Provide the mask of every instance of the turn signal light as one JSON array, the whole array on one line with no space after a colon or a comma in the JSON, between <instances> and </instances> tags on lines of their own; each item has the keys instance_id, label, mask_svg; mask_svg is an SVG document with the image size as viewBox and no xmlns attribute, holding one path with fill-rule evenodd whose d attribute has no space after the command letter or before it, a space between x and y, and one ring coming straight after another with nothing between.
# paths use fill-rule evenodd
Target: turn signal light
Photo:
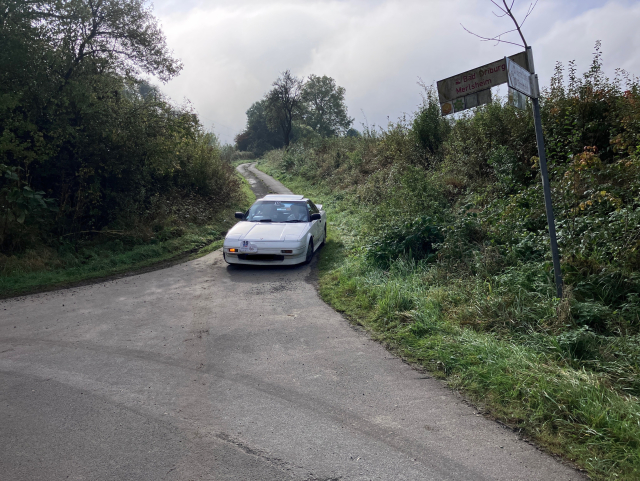
<instances>
[{"instance_id":1,"label":"turn signal light","mask_svg":"<svg viewBox=\"0 0 640 481\"><path fill-rule=\"evenodd\" d=\"M281 250L281 253L286 254L290 254L294 252L291 250Z\"/></svg>"},{"instance_id":2,"label":"turn signal light","mask_svg":"<svg viewBox=\"0 0 640 481\"><path fill-rule=\"evenodd\" d=\"M230 248L229 251L230 253L234 253L238 252L238 249L236 248Z\"/></svg>"}]
</instances>

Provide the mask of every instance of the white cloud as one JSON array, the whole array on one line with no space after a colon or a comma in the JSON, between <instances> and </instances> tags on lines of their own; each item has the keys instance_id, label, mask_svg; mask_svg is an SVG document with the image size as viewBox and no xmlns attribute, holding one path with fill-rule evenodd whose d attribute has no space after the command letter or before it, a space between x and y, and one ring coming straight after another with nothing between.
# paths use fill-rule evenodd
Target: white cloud
<instances>
[{"instance_id":1,"label":"white cloud","mask_svg":"<svg viewBox=\"0 0 640 481\"><path fill-rule=\"evenodd\" d=\"M555 62L560 61L566 65L569 60L576 60L579 72L585 72L591 63L593 56L595 42L601 39L605 71L612 76L616 68L622 68L632 73L640 74L640 57L636 54L640 48L640 3L610 2L603 6L586 12L576 17L555 22L552 27L539 38L536 43L537 56L544 60L539 68L540 77L546 80L552 75Z\"/></svg>"},{"instance_id":2,"label":"white cloud","mask_svg":"<svg viewBox=\"0 0 640 481\"><path fill-rule=\"evenodd\" d=\"M481 34L494 34L511 27L507 22L492 15L489 1L447 0L289 0L183 1L166 0L157 2L156 14L160 17L169 45L186 66L182 74L162 89L176 101L190 99L206 126L212 125L223 141L230 142L245 125L247 108L266 93L279 74L287 69L300 76L312 74L329 75L347 90L347 103L357 125L364 120L362 110L371 124L385 125L388 117L393 121L404 112L412 113L420 102L419 76L428 83L517 52L519 47L482 42L463 31L460 23ZM595 40L602 39L605 64L611 71L618 66L640 74L640 61L635 54L640 43L640 5L634 2L563 1L541 0L524 28L528 40L534 47L537 68L543 83L547 83L556 61L577 60L580 72L588 68Z\"/></svg>"}]
</instances>

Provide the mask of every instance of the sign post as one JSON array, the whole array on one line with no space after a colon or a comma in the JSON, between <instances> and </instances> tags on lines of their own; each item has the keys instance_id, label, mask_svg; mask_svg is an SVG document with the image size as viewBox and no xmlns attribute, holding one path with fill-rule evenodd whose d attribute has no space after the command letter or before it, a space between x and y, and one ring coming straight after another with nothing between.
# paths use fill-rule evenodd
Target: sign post
<instances>
[{"instance_id":1,"label":"sign post","mask_svg":"<svg viewBox=\"0 0 640 481\"><path fill-rule=\"evenodd\" d=\"M527 47L527 52L531 82L535 95L531 97L532 101L534 120L538 149L541 175L543 187L545 204L552 255L557 296L558 298L562 298L563 286L563 282L560 264L559 252L556 235L554 214L552 204L551 193L546 160L546 153L541 120L541 116L539 102L539 90L538 77L535 73L532 51L531 47Z\"/></svg>"},{"instance_id":2,"label":"sign post","mask_svg":"<svg viewBox=\"0 0 640 481\"><path fill-rule=\"evenodd\" d=\"M507 60L515 65L526 68L527 64L527 56L525 51L517 54L462 73L437 82L437 88L443 116L492 102L490 88L508 82L507 67Z\"/></svg>"},{"instance_id":3,"label":"sign post","mask_svg":"<svg viewBox=\"0 0 640 481\"><path fill-rule=\"evenodd\" d=\"M533 107L533 111L545 204L552 254L557 297L562 298L563 283L555 228L555 224L546 159L546 154L542 128L539 100L539 89L538 78L535 72L531 47L526 47L526 51L437 82L437 87L443 116L491 102L490 88L505 83L515 92L531 98Z\"/></svg>"}]
</instances>

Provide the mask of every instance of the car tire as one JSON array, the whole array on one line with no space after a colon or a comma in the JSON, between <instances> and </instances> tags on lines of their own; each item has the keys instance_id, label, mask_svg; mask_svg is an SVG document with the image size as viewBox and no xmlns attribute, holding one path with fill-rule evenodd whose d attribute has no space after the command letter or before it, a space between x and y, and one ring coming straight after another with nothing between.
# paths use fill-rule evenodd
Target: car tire
<instances>
[{"instance_id":1,"label":"car tire","mask_svg":"<svg viewBox=\"0 0 640 481\"><path fill-rule=\"evenodd\" d=\"M325 223L324 230L324 234L323 239L320 245L320 247L324 246L326 241L327 233L327 228Z\"/></svg>"},{"instance_id":2,"label":"car tire","mask_svg":"<svg viewBox=\"0 0 640 481\"><path fill-rule=\"evenodd\" d=\"M306 256L306 260L305 258L304 264L308 264L311 262L313 255L313 247L314 249L313 239L310 239L307 249Z\"/></svg>"}]
</instances>

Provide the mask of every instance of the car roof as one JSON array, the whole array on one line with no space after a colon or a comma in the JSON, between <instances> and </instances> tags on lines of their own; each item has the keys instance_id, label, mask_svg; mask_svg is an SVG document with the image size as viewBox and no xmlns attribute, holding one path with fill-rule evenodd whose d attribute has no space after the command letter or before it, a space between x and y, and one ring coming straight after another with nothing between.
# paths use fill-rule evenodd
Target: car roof
<instances>
[{"instance_id":1,"label":"car roof","mask_svg":"<svg viewBox=\"0 0 640 481\"><path fill-rule=\"evenodd\" d=\"M279 194L271 194L257 200L262 200L285 201L299 201L308 200L302 195L295 195L291 194L287 195Z\"/></svg>"}]
</instances>

